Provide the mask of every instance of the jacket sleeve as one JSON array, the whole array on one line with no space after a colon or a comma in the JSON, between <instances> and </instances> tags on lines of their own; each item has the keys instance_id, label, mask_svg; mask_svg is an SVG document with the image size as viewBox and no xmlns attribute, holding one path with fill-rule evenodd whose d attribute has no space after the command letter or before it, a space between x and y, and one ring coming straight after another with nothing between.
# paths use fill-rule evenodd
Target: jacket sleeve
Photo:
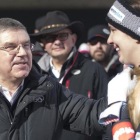
<instances>
[{"instance_id":1,"label":"jacket sleeve","mask_svg":"<svg viewBox=\"0 0 140 140\"><path fill-rule=\"evenodd\" d=\"M98 123L98 119L100 114L105 108L107 104L106 102L106 98L102 98L99 100L88 99L88 98L82 95L76 94L71 91L63 86L61 85L59 85L58 97L59 99L59 110L62 117L63 122L64 126L65 129L77 132L84 134L90 135L93 133L97 134L98 133L103 133L105 129L104 126L103 126Z\"/></svg>"}]
</instances>

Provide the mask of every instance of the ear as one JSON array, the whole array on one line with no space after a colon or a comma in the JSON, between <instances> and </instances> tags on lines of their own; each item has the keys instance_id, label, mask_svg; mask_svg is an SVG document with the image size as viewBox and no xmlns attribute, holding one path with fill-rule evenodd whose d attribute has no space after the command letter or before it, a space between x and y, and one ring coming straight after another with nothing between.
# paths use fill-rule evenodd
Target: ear
<instances>
[{"instance_id":1,"label":"ear","mask_svg":"<svg viewBox=\"0 0 140 140\"><path fill-rule=\"evenodd\" d=\"M72 35L72 40L75 45L77 40L77 35L75 33L73 34Z\"/></svg>"}]
</instances>

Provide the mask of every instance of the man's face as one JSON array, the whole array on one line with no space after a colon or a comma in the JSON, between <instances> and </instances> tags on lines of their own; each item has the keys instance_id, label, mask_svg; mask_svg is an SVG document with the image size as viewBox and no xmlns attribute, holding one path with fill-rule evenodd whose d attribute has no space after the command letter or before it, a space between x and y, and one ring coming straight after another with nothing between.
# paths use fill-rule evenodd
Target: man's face
<instances>
[{"instance_id":1,"label":"man's face","mask_svg":"<svg viewBox=\"0 0 140 140\"><path fill-rule=\"evenodd\" d=\"M90 56L98 62L102 62L108 60L112 54L113 50L113 47L110 47L112 46L107 44L107 40L101 37L95 37L87 43L89 47Z\"/></svg>"},{"instance_id":2,"label":"man's face","mask_svg":"<svg viewBox=\"0 0 140 140\"><path fill-rule=\"evenodd\" d=\"M21 79L21 80L28 76L29 73L31 69L32 65L32 54L30 49L26 49L21 46L19 49L19 52L18 52L14 54L10 54L10 52L3 50L0 49L0 80L12 80ZM14 46L18 46L20 44L25 45L30 43L30 39L29 36L25 30L19 29L21 30L7 30L3 32L0 33L0 47L9 47L9 48Z\"/></svg>"},{"instance_id":3,"label":"man's face","mask_svg":"<svg viewBox=\"0 0 140 140\"><path fill-rule=\"evenodd\" d=\"M69 29L62 29L64 30L60 30L60 31L45 35L43 39L42 38L42 42L43 42L45 47L45 51L49 53L50 54L52 58L60 60L64 60L67 59L67 58L70 53L76 42L77 37L76 34L72 34L71 30ZM53 35L59 35L59 37L57 37L54 39L53 40ZM66 39L62 40L59 38L63 38L63 37ZM67 38L65 34L62 33L66 33L67 34Z\"/></svg>"}]
</instances>

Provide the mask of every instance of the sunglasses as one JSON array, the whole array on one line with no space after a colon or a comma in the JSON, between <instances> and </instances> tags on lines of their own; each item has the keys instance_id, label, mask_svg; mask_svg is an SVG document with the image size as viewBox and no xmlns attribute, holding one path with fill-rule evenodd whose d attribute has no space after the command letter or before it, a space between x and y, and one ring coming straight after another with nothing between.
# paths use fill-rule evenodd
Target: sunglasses
<instances>
[{"instance_id":1,"label":"sunglasses","mask_svg":"<svg viewBox=\"0 0 140 140\"><path fill-rule=\"evenodd\" d=\"M69 35L72 35L72 33L59 33L61 34L53 35L46 35L42 37L46 44L47 43L52 43L57 39L61 41L63 41L67 40Z\"/></svg>"},{"instance_id":2,"label":"sunglasses","mask_svg":"<svg viewBox=\"0 0 140 140\"><path fill-rule=\"evenodd\" d=\"M103 38L94 38L92 39L88 42L92 45L96 45L99 41L101 44L107 44L107 40Z\"/></svg>"}]
</instances>

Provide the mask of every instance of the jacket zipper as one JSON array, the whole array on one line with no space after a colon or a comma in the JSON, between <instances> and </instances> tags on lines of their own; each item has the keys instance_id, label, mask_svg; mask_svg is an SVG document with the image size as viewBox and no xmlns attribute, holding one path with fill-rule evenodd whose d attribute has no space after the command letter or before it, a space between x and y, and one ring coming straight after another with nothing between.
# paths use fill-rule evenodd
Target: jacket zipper
<instances>
[{"instance_id":1,"label":"jacket zipper","mask_svg":"<svg viewBox=\"0 0 140 140\"><path fill-rule=\"evenodd\" d=\"M13 120L12 117L8 111L7 110L8 118L9 119L11 126L13 124Z\"/></svg>"},{"instance_id":2,"label":"jacket zipper","mask_svg":"<svg viewBox=\"0 0 140 140\"><path fill-rule=\"evenodd\" d=\"M25 140L28 140L27 135L27 121L25 121L25 128L24 126L25 130ZM28 107L26 107L25 110L25 117L28 117Z\"/></svg>"},{"instance_id":3,"label":"jacket zipper","mask_svg":"<svg viewBox=\"0 0 140 140\"><path fill-rule=\"evenodd\" d=\"M91 98L91 92L92 91L88 90L88 98ZM87 136L86 139L87 140L89 139L89 136Z\"/></svg>"},{"instance_id":4,"label":"jacket zipper","mask_svg":"<svg viewBox=\"0 0 140 140\"><path fill-rule=\"evenodd\" d=\"M62 83L62 85L66 76L70 71L74 65L77 59L79 53L76 53L76 55L72 64L64 75L63 78Z\"/></svg>"}]
</instances>

